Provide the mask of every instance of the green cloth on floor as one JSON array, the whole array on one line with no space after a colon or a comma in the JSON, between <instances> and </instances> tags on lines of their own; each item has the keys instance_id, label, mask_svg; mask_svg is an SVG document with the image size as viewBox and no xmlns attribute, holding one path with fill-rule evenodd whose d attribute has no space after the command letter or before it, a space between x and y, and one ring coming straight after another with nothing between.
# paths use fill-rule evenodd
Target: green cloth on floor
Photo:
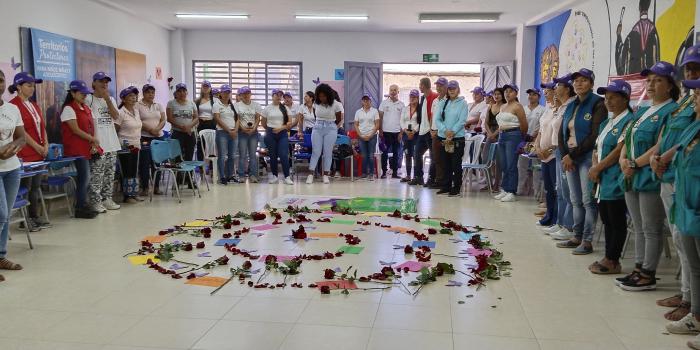
<instances>
[{"instance_id":1,"label":"green cloth on floor","mask_svg":"<svg viewBox=\"0 0 700 350\"><path fill-rule=\"evenodd\" d=\"M388 198L364 197L357 197L346 200L337 200L336 202L339 207L348 207L355 211L362 212L394 212L396 209L404 213L415 213L417 209L416 200L412 199Z\"/></svg>"},{"instance_id":2,"label":"green cloth on floor","mask_svg":"<svg viewBox=\"0 0 700 350\"><path fill-rule=\"evenodd\" d=\"M335 219L331 219L330 223L332 224L347 225L355 225L357 221L351 220Z\"/></svg>"},{"instance_id":3,"label":"green cloth on floor","mask_svg":"<svg viewBox=\"0 0 700 350\"><path fill-rule=\"evenodd\" d=\"M337 250L346 254L359 254L364 248L365 247L357 246L343 246L341 247Z\"/></svg>"}]
</instances>

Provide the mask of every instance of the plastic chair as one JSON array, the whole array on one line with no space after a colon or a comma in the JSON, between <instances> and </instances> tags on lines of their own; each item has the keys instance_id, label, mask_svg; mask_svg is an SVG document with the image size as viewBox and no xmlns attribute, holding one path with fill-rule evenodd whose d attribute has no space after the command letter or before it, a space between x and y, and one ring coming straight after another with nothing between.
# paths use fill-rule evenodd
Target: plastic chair
<instances>
[{"instance_id":1,"label":"plastic chair","mask_svg":"<svg viewBox=\"0 0 700 350\"><path fill-rule=\"evenodd\" d=\"M218 157L216 146L216 130L207 129L199 131L199 136L202 146L204 154L204 158L203 161L211 164L212 174L212 182L216 181L218 178L217 174L218 170L216 165Z\"/></svg>"},{"instance_id":2,"label":"plastic chair","mask_svg":"<svg viewBox=\"0 0 700 350\"><path fill-rule=\"evenodd\" d=\"M13 206L12 211L19 210L22 216L21 222L23 220L26 230L26 235L29 245L30 249L33 249L33 244L30 235L28 217L28 213L27 208L30 204L26 197L28 194L28 189L24 187L20 187Z\"/></svg>"},{"instance_id":3,"label":"plastic chair","mask_svg":"<svg viewBox=\"0 0 700 350\"><path fill-rule=\"evenodd\" d=\"M172 161L180 161L181 166L188 166L194 167L195 170L199 169L202 175L201 178L203 178L209 192L209 185L206 176L204 176L205 170L205 161L194 160L190 161L183 160L183 156L179 141L175 139L167 140L169 148L169 156ZM192 180L194 180L195 175L193 171Z\"/></svg>"},{"instance_id":4,"label":"plastic chair","mask_svg":"<svg viewBox=\"0 0 700 350\"><path fill-rule=\"evenodd\" d=\"M292 165L291 165L294 170L296 176L296 180L299 181L299 172L296 171L296 164L305 161L310 163L311 156L312 142L310 133L305 133L304 136L303 143L301 143L299 148L294 151L292 157Z\"/></svg>"},{"instance_id":5,"label":"plastic chair","mask_svg":"<svg viewBox=\"0 0 700 350\"><path fill-rule=\"evenodd\" d=\"M65 198L66 203L69 214L71 217L74 215L73 210L74 205L72 197L77 187L74 176L77 176L73 168L73 161L65 161L57 160L49 163L49 175L42 182L42 186L49 188L49 191L42 191L43 199L49 203L46 207L46 216L48 221L48 213L51 201L60 198Z\"/></svg>"},{"instance_id":6,"label":"plastic chair","mask_svg":"<svg viewBox=\"0 0 700 350\"><path fill-rule=\"evenodd\" d=\"M465 182L466 179L464 174L471 170L484 173L486 177L489 189L489 194L492 191L491 180L489 171L493 166L495 162L495 156L497 147L497 143L491 143L487 151L487 156L484 163L469 164L463 164L462 167L465 171L463 175L461 187L461 193L463 197L466 189Z\"/></svg>"},{"instance_id":7,"label":"plastic chair","mask_svg":"<svg viewBox=\"0 0 700 350\"><path fill-rule=\"evenodd\" d=\"M485 139L485 135L481 134L477 134L466 139L463 160L462 164L479 164L479 161L483 143ZM467 171L462 174L464 179L468 180L470 187L472 182L471 171ZM476 174L479 181L478 174Z\"/></svg>"},{"instance_id":8,"label":"plastic chair","mask_svg":"<svg viewBox=\"0 0 700 350\"><path fill-rule=\"evenodd\" d=\"M163 164L172 160L171 155L171 144L176 143L179 150L179 142L176 140L165 141L153 140L151 144L151 156L153 161L156 166L156 170L152 176L149 176L149 200L152 201L153 197L153 192L155 188L154 183L154 179L158 173L169 173L175 180L175 190L179 203L181 203L181 198L176 175L178 173L184 173L187 179L191 182L193 181L192 177L196 167L194 166L180 163L176 165L166 166ZM193 194L199 194L200 199L202 194L198 191L197 186L193 186Z\"/></svg>"}]
</instances>

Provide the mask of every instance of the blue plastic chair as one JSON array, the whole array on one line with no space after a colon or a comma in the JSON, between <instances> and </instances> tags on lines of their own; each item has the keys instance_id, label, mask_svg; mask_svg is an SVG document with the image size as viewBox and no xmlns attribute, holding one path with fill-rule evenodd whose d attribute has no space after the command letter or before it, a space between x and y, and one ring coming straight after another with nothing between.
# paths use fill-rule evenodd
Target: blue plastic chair
<instances>
[{"instance_id":1,"label":"blue plastic chair","mask_svg":"<svg viewBox=\"0 0 700 350\"><path fill-rule=\"evenodd\" d=\"M19 210L23 218L24 223L26 230L26 235L29 245L30 249L33 249L33 244L30 235L27 208L30 204L26 197L29 191L26 187L20 186L12 210Z\"/></svg>"},{"instance_id":2,"label":"blue plastic chair","mask_svg":"<svg viewBox=\"0 0 700 350\"><path fill-rule=\"evenodd\" d=\"M153 192L155 188L154 180L157 176L158 173L170 173L173 179L177 179L176 173L183 173L190 182L192 182L192 176L196 167L185 164L178 164L178 166L169 167L163 166L163 163L174 160L171 157L171 147L172 141L178 142L177 140L163 141L157 140L153 140L150 148L152 160L156 166L156 170L152 176L149 176L149 181L150 185L149 196L151 202L153 198ZM181 203L181 198L179 188L179 184L177 184L177 180L175 180L175 190L179 203ZM197 193L201 199L201 195L198 190L197 186L193 186L193 195L197 195ZM179 148L179 141L178 143L178 150Z\"/></svg>"},{"instance_id":3,"label":"blue plastic chair","mask_svg":"<svg viewBox=\"0 0 700 350\"><path fill-rule=\"evenodd\" d=\"M465 170L464 174L467 174L467 170L474 170L478 173L480 171L484 173L486 177L489 189L490 194L492 190L490 174L489 170L492 168L495 162L495 156L498 143L491 143L487 151L487 155L483 163L475 164L463 164L462 166L463 170ZM464 196L466 178L463 174L463 176L460 193Z\"/></svg>"},{"instance_id":4,"label":"blue plastic chair","mask_svg":"<svg viewBox=\"0 0 700 350\"><path fill-rule=\"evenodd\" d=\"M179 142L176 138L167 140L169 147L170 155L170 159L174 161L179 160L181 161L180 164L186 166L191 166L195 168L195 170L199 169L201 174L204 174L206 163L205 161L196 160L189 161L183 160L182 150ZM204 180L208 191L209 187L208 181L205 176L201 176ZM192 176L194 177L194 171Z\"/></svg>"}]
</instances>

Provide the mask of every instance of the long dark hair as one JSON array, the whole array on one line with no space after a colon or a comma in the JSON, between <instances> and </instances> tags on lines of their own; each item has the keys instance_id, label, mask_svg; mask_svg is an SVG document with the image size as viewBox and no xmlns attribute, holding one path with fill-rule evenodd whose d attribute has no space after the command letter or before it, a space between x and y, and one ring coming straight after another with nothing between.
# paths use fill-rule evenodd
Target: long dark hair
<instances>
[{"instance_id":1,"label":"long dark hair","mask_svg":"<svg viewBox=\"0 0 700 350\"><path fill-rule=\"evenodd\" d=\"M313 101L311 102L315 101L315 96L314 92L310 91L306 91L305 94Z\"/></svg>"},{"instance_id":2,"label":"long dark hair","mask_svg":"<svg viewBox=\"0 0 700 350\"><path fill-rule=\"evenodd\" d=\"M500 88L502 87L498 87L493 90L494 103L495 102L499 103L496 101L495 96L496 92L499 92L501 96L501 100L500 103L504 103L505 102L504 89Z\"/></svg>"},{"instance_id":3,"label":"long dark hair","mask_svg":"<svg viewBox=\"0 0 700 350\"><path fill-rule=\"evenodd\" d=\"M213 107L214 96L213 95L213 90L210 85L209 90L209 101L211 106ZM200 95L195 102L195 104L197 108L198 114L199 112L199 106L202 99L201 86L200 88Z\"/></svg>"},{"instance_id":4,"label":"long dark hair","mask_svg":"<svg viewBox=\"0 0 700 350\"><path fill-rule=\"evenodd\" d=\"M328 84L322 83L317 86L315 90L314 97L314 102L319 105L322 104L318 95L323 94L327 100L326 104L331 107L336 99L337 93Z\"/></svg>"},{"instance_id":5,"label":"long dark hair","mask_svg":"<svg viewBox=\"0 0 700 350\"><path fill-rule=\"evenodd\" d=\"M233 100L229 94L229 99L228 104L232 111L233 111L234 115L234 119L237 123L238 122L239 116L236 109L235 108L233 102Z\"/></svg>"},{"instance_id":6,"label":"long dark hair","mask_svg":"<svg viewBox=\"0 0 700 350\"><path fill-rule=\"evenodd\" d=\"M680 97L681 91L679 86L675 80L672 76L665 76L668 82L671 86L670 96L674 102L678 100Z\"/></svg>"}]
</instances>

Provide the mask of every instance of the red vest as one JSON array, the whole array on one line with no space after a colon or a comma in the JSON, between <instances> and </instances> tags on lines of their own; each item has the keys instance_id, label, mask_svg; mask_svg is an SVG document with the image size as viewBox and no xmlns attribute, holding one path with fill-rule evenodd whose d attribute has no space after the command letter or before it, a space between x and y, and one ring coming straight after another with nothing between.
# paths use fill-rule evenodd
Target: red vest
<instances>
[{"instance_id":1,"label":"red vest","mask_svg":"<svg viewBox=\"0 0 700 350\"><path fill-rule=\"evenodd\" d=\"M434 101L439 95L437 92L433 92L427 96L426 99L428 104L427 105L428 118L431 123L432 123L432 119L433 115L432 110L432 105Z\"/></svg>"},{"instance_id":2,"label":"red vest","mask_svg":"<svg viewBox=\"0 0 700 350\"><path fill-rule=\"evenodd\" d=\"M66 122L62 122L62 136L65 156L80 156L88 158L91 156L91 147L90 142L74 134ZM72 107L76 115L76 121L80 129L90 135L94 136L94 124L90 108L84 104L82 105L83 109L82 110L77 102L73 101L68 106Z\"/></svg>"},{"instance_id":3,"label":"red vest","mask_svg":"<svg viewBox=\"0 0 700 350\"><path fill-rule=\"evenodd\" d=\"M36 142L43 146L47 144L47 140L41 140L43 134L39 134L34 117L23 101L18 95L9 102L18 107L19 111L20 111L25 131L25 135L32 138ZM38 153L27 143L20 151L17 155L24 161L40 161L45 158ZM45 120L38 105L34 101L30 101L34 108L38 114L40 121L40 129L42 133L45 129Z\"/></svg>"}]
</instances>

